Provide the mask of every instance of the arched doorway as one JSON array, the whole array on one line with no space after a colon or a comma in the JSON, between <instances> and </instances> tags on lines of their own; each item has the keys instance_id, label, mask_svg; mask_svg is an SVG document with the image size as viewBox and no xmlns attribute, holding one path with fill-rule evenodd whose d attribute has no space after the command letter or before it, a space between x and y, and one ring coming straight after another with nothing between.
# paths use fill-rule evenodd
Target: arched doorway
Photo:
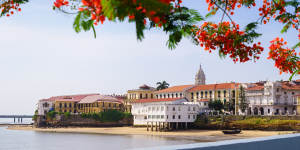
<instances>
[{"instance_id":1,"label":"arched doorway","mask_svg":"<svg viewBox=\"0 0 300 150\"><path fill-rule=\"evenodd\" d=\"M264 110L261 106L260 110L260 114L263 115L264 115Z\"/></svg>"},{"instance_id":2,"label":"arched doorway","mask_svg":"<svg viewBox=\"0 0 300 150\"><path fill-rule=\"evenodd\" d=\"M256 106L254 109L254 115L258 115L258 108Z\"/></svg>"},{"instance_id":3,"label":"arched doorway","mask_svg":"<svg viewBox=\"0 0 300 150\"><path fill-rule=\"evenodd\" d=\"M248 115L252 115L251 107L249 107L248 110Z\"/></svg>"},{"instance_id":4,"label":"arched doorway","mask_svg":"<svg viewBox=\"0 0 300 150\"><path fill-rule=\"evenodd\" d=\"M284 109L284 114L287 114L288 108L286 106Z\"/></svg>"}]
</instances>

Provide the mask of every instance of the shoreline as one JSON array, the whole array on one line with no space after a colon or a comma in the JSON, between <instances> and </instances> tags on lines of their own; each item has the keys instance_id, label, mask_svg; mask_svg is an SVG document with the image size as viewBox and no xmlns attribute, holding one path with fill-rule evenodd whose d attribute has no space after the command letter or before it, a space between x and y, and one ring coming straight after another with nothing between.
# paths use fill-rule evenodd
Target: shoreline
<instances>
[{"instance_id":1,"label":"shoreline","mask_svg":"<svg viewBox=\"0 0 300 150\"><path fill-rule=\"evenodd\" d=\"M277 135L290 134L296 133L296 131L270 131L248 130L243 130L240 134L228 135L223 134L221 130L194 130L196 129L186 130L172 131L166 132L146 131L146 128L138 127L139 128L133 127L78 127L56 128L36 128L32 126L26 125L15 125L11 126L8 126L7 129L12 130L34 131L39 132L67 133L95 134L123 135L133 135L158 136L162 137L178 139L179 140L189 140L197 142L211 142L228 140L237 139L243 139L252 138L265 137Z\"/></svg>"}]
</instances>

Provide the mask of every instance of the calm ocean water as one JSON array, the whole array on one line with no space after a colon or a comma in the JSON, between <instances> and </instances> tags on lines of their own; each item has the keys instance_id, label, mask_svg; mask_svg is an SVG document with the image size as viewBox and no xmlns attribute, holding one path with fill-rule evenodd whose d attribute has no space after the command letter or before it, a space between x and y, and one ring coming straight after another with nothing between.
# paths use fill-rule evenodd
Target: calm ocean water
<instances>
[{"instance_id":1,"label":"calm ocean water","mask_svg":"<svg viewBox=\"0 0 300 150\"><path fill-rule=\"evenodd\" d=\"M4 127L0 127L0 150L117 150L139 148L144 148L148 147L170 145L183 144L194 143L193 141L187 140L182 140L171 138L167 138L156 136L132 135L114 135L92 134L54 133L46 132L27 131L13 130L9 130Z\"/></svg>"}]
</instances>

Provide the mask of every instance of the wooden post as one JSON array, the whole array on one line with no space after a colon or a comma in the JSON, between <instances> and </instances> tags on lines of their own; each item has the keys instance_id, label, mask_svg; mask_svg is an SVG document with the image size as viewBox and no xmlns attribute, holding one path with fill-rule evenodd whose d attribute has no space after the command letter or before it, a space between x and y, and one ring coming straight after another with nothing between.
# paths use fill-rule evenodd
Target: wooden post
<instances>
[{"instance_id":1,"label":"wooden post","mask_svg":"<svg viewBox=\"0 0 300 150\"><path fill-rule=\"evenodd\" d=\"M147 120L147 131L149 131L149 122Z\"/></svg>"},{"instance_id":2,"label":"wooden post","mask_svg":"<svg viewBox=\"0 0 300 150\"><path fill-rule=\"evenodd\" d=\"M159 122L159 131L161 131L161 122Z\"/></svg>"},{"instance_id":3,"label":"wooden post","mask_svg":"<svg viewBox=\"0 0 300 150\"><path fill-rule=\"evenodd\" d=\"M168 122L168 130L171 130L171 124L172 123Z\"/></svg>"},{"instance_id":4,"label":"wooden post","mask_svg":"<svg viewBox=\"0 0 300 150\"><path fill-rule=\"evenodd\" d=\"M151 122L151 131L153 131L153 122Z\"/></svg>"},{"instance_id":5,"label":"wooden post","mask_svg":"<svg viewBox=\"0 0 300 150\"><path fill-rule=\"evenodd\" d=\"M176 130L178 130L178 122L176 122Z\"/></svg>"},{"instance_id":6,"label":"wooden post","mask_svg":"<svg viewBox=\"0 0 300 150\"><path fill-rule=\"evenodd\" d=\"M185 129L188 129L188 124L189 123L185 122Z\"/></svg>"},{"instance_id":7,"label":"wooden post","mask_svg":"<svg viewBox=\"0 0 300 150\"><path fill-rule=\"evenodd\" d=\"M155 122L155 128L157 132L158 130L158 124L159 123Z\"/></svg>"}]
</instances>

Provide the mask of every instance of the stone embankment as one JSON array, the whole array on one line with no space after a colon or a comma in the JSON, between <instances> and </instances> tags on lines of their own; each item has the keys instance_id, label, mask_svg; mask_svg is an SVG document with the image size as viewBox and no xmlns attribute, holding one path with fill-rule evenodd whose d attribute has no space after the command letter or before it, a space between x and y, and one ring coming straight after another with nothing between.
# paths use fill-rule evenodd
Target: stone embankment
<instances>
[{"instance_id":1,"label":"stone embankment","mask_svg":"<svg viewBox=\"0 0 300 150\"><path fill-rule=\"evenodd\" d=\"M214 129L214 130L218 129L223 130L221 129L226 129L239 128L245 130L256 130L277 131L300 131L300 116L199 116L195 122L194 124L194 128L199 129Z\"/></svg>"}]
</instances>

